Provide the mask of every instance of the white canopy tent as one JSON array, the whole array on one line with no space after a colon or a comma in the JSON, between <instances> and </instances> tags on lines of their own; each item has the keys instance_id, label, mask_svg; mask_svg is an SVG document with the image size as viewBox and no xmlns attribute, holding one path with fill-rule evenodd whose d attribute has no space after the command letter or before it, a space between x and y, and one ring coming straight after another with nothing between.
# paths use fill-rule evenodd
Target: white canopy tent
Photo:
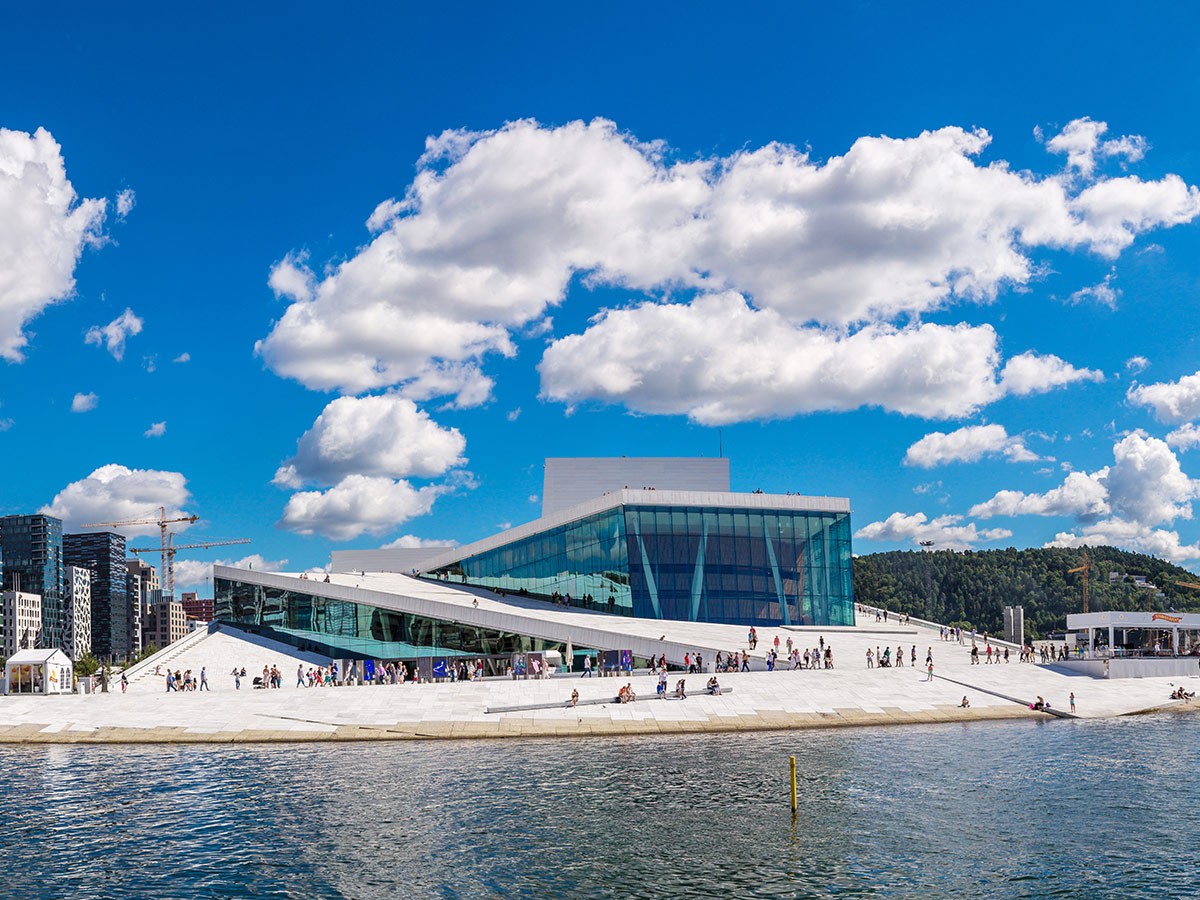
<instances>
[{"instance_id":1,"label":"white canopy tent","mask_svg":"<svg viewBox=\"0 0 1200 900\"><path fill-rule=\"evenodd\" d=\"M7 659L5 666L5 694L40 694L71 693L74 688L72 663L68 656L60 649L28 649L19 651Z\"/></svg>"}]
</instances>

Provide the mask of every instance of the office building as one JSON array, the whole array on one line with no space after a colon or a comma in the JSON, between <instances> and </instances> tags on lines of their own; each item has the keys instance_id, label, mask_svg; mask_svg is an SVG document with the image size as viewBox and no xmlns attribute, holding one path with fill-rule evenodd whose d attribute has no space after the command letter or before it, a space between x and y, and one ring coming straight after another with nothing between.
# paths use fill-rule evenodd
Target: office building
<instances>
[{"instance_id":1,"label":"office building","mask_svg":"<svg viewBox=\"0 0 1200 900\"><path fill-rule=\"evenodd\" d=\"M187 619L183 605L161 591L155 590L150 602L143 608L141 621L142 627L142 647L149 648L152 644L156 649L161 649L188 634Z\"/></svg>"},{"instance_id":2,"label":"office building","mask_svg":"<svg viewBox=\"0 0 1200 900\"><path fill-rule=\"evenodd\" d=\"M204 622L210 622L214 620L214 602L212 598L201 598L197 592L182 592L180 601L187 617Z\"/></svg>"},{"instance_id":3,"label":"office building","mask_svg":"<svg viewBox=\"0 0 1200 900\"><path fill-rule=\"evenodd\" d=\"M63 647L62 568L64 564L62 522L53 516L40 515L13 515L0 517L0 566L3 572L3 590L28 592L39 596L42 621L36 639L38 647Z\"/></svg>"},{"instance_id":4,"label":"office building","mask_svg":"<svg viewBox=\"0 0 1200 900\"><path fill-rule=\"evenodd\" d=\"M99 658L105 660L124 659L131 651L129 638L132 614L126 582L127 576L125 561L126 544L124 536L111 532L67 534L63 538L63 551L65 564L87 568L91 573L92 617L92 652Z\"/></svg>"}]
</instances>

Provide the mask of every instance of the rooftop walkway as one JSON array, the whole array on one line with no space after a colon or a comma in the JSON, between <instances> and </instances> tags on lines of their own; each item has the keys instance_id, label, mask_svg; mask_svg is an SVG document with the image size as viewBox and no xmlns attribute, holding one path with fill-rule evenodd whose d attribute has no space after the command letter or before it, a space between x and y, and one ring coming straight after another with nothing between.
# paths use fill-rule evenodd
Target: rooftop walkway
<instances>
[{"instance_id":1,"label":"rooftop walkway","mask_svg":"<svg viewBox=\"0 0 1200 900\"><path fill-rule=\"evenodd\" d=\"M686 678L688 702L611 702L619 686L630 681L639 698L654 696L656 677L641 674L623 678L558 677L546 680L489 679L481 682L301 689L293 687L294 658L289 647L244 639L221 628L190 645L170 663L173 668L209 669L212 692L166 694L161 680L148 676L136 680L127 694L0 697L0 742L209 742L353 740L675 733L974 721L986 719L1052 718L1028 708L1028 701L1043 695L1059 712L1069 712L1069 694L1074 692L1080 719L1197 706L1167 699L1177 683L1195 691L1197 678L1151 678L1108 681L1064 674L1042 666L1014 662L970 665L968 646L928 638L917 646L918 665L867 670L865 648L902 645L908 660L917 634L874 631L873 616L863 630L805 634L814 646L821 636L834 648L835 669L720 674L724 695L711 697L702 691L708 675L671 674L671 683ZM274 663L284 670L284 688L276 690L235 689L227 673L236 663L252 673ZM761 629L759 652L779 634L782 647L794 631ZM936 660L932 683L921 665L930 646ZM579 690L581 706L566 705L572 690ZM971 708L959 707L965 694Z\"/></svg>"}]
</instances>

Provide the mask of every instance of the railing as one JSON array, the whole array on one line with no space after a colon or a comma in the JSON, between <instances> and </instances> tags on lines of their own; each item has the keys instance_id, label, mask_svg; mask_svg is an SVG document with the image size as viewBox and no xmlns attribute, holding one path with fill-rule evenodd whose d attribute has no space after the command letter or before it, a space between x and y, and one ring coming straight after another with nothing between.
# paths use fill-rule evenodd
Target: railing
<instances>
[{"instance_id":1,"label":"railing","mask_svg":"<svg viewBox=\"0 0 1200 900\"><path fill-rule=\"evenodd\" d=\"M942 628L949 627L942 624L908 615L903 624L915 625L940 632ZM888 624L892 624L893 617L898 620L903 614L893 610L889 610L856 603L856 608L870 614L887 612L889 616ZM1022 648L1019 644L1002 639L994 635L989 634L986 641L993 646L1007 647L1018 651ZM970 631L963 631L963 638L964 644L970 640ZM976 634L976 642L981 643L984 639L982 634Z\"/></svg>"},{"instance_id":2,"label":"railing","mask_svg":"<svg viewBox=\"0 0 1200 900\"><path fill-rule=\"evenodd\" d=\"M160 665L168 659L173 658L181 651L190 647L201 640L216 629L215 623L211 623L207 628L201 628L170 644L143 660L131 666L124 670L127 680L132 680L150 670L154 665Z\"/></svg>"}]
</instances>

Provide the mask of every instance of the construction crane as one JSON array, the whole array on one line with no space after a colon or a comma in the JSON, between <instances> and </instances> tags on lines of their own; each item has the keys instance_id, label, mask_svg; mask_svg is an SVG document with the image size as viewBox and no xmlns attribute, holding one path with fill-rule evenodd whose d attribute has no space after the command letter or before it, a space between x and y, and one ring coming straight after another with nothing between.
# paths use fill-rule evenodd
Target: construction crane
<instances>
[{"instance_id":1,"label":"construction crane","mask_svg":"<svg viewBox=\"0 0 1200 900\"><path fill-rule=\"evenodd\" d=\"M83 524L82 528L113 528L125 526L156 525L160 528L161 547L163 555L160 561L160 584L166 583L169 544L168 525L181 522L196 523L200 517L196 515L167 519L165 507L160 507L158 518Z\"/></svg>"},{"instance_id":2,"label":"construction crane","mask_svg":"<svg viewBox=\"0 0 1200 900\"><path fill-rule=\"evenodd\" d=\"M1083 574L1083 613L1088 613L1089 609L1088 602L1088 591L1089 571L1093 564L1085 548L1083 554L1084 565L1083 566L1068 570L1068 574L1082 572Z\"/></svg>"},{"instance_id":3,"label":"construction crane","mask_svg":"<svg viewBox=\"0 0 1200 900\"><path fill-rule=\"evenodd\" d=\"M1175 585L1185 587L1196 590L1200 590L1200 584L1196 583L1191 583L1179 581L1174 582Z\"/></svg>"},{"instance_id":4,"label":"construction crane","mask_svg":"<svg viewBox=\"0 0 1200 900\"><path fill-rule=\"evenodd\" d=\"M178 550L195 549L208 549L212 547L251 543L250 539L235 539L217 540L179 545L173 545L173 539L175 535L171 532L168 536L168 545L165 551L160 548L142 548L129 550L136 556L145 553L163 553L166 563L165 567L167 575L166 593L173 596L174 592L174 560L175 554Z\"/></svg>"}]
</instances>

